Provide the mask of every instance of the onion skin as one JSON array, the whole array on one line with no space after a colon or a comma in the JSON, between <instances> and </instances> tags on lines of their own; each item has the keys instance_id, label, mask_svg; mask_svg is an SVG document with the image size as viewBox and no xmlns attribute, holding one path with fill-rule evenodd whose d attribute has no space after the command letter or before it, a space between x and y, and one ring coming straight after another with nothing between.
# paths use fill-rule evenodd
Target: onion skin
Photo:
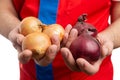
<instances>
[{"instance_id":1,"label":"onion skin","mask_svg":"<svg viewBox=\"0 0 120 80\"><path fill-rule=\"evenodd\" d=\"M77 22L73 27L78 30L78 35L80 35L81 34L83 30L87 30L87 33L92 36L95 37L97 34L98 33L96 28L92 25L88 23L84 22L83 23Z\"/></svg>"},{"instance_id":2,"label":"onion skin","mask_svg":"<svg viewBox=\"0 0 120 80\"><path fill-rule=\"evenodd\" d=\"M78 30L78 35L80 35L84 29L85 30L86 30L88 34L94 37L97 35L98 31L97 30L92 24L85 22L87 14L83 14L79 16L77 21L73 27Z\"/></svg>"},{"instance_id":3,"label":"onion skin","mask_svg":"<svg viewBox=\"0 0 120 80\"><path fill-rule=\"evenodd\" d=\"M57 24L50 24L52 25L45 26L43 32L43 33L47 34L50 38L54 35L58 35L59 37L59 39L61 42L65 33L64 29L61 25Z\"/></svg>"},{"instance_id":4,"label":"onion skin","mask_svg":"<svg viewBox=\"0 0 120 80\"><path fill-rule=\"evenodd\" d=\"M83 58L90 62L93 62L98 60L100 56L101 50L100 49L100 45L96 39L91 36L87 35L89 34L83 33L81 35L74 40L70 46L70 49L75 60L78 58Z\"/></svg>"},{"instance_id":5,"label":"onion skin","mask_svg":"<svg viewBox=\"0 0 120 80\"><path fill-rule=\"evenodd\" d=\"M28 49L32 51L33 53L33 57L37 59L39 59L43 57L45 55L46 51L51 44L51 40L50 39L46 34L39 32L33 32L35 33L28 34L25 38L22 43L22 50Z\"/></svg>"},{"instance_id":6,"label":"onion skin","mask_svg":"<svg viewBox=\"0 0 120 80\"><path fill-rule=\"evenodd\" d=\"M78 19L78 20L73 27L73 28L77 29L78 33L78 37L72 42L69 48L75 60L79 58L83 58L87 60L87 61L91 63L96 61L100 58L101 54L101 49L100 44L95 37L96 37L97 33L97 29L92 25L89 23L85 22L86 18L86 15L82 14L84 15L81 15Z\"/></svg>"},{"instance_id":7,"label":"onion skin","mask_svg":"<svg viewBox=\"0 0 120 80\"><path fill-rule=\"evenodd\" d=\"M45 55L46 51L51 44L51 39L54 35L58 35L60 41L62 41L63 37L65 32L63 27L59 24L53 24L47 25L42 23L38 18L34 17L30 16L32 17L27 17L22 20L20 26L19 30L21 34L22 34L26 37L25 38L23 41L22 46L22 50L28 49L32 51L33 55L33 58L39 59L43 57Z\"/></svg>"},{"instance_id":8,"label":"onion skin","mask_svg":"<svg viewBox=\"0 0 120 80\"><path fill-rule=\"evenodd\" d=\"M48 25L44 24L38 19L35 17L30 16L32 17L27 17L22 20L20 26L19 30L21 34L23 34L25 36L31 33L36 32L42 32L48 35L50 38L54 35L58 35L59 37L59 39L61 42L65 32L63 27L59 24L52 24Z\"/></svg>"},{"instance_id":9,"label":"onion skin","mask_svg":"<svg viewBox=\"0 0 120 80\"><path fill-rule=\"evenodd\" d=\"M34 17L28 17L24 18L21 22L19 31L20 30L21 31L19 32L25 36L31 33L36 32L41 32L42 31L42 27L41 29L42 22L36 18Z\"/></svg>"}]
</instances>

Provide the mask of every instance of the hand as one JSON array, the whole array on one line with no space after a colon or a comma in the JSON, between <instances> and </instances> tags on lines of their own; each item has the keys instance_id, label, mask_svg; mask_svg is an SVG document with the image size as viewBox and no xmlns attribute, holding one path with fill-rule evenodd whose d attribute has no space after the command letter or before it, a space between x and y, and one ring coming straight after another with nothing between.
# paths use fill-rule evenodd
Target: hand
<instances>
[{"instance_id":1,"label":"hand","mask_svg":"<svg viewBox=\"0 0 120 80\"><path fill-rule=\"evenodd\" d=\"M75 61L69 49L69 47L72 41L76 38L78 33L76 29L72 29L72 26L70 25L68 25L65 30L66 31L65 36L63 40L63 45L66 47L61 48L61 53L65 62L69 69L71 69L73 71L82 71L88 74L94 74L99 71L100 66L105 57L111 53L113 48L113 44L111 40L110 42L110 39L102 34L103 33L99 33L96 38L97 38L101 45L101 53L102 51L101 55L102 54L98 61L97 61L92 64L89 63L89 62L82 58L79 58Z\"/></svg>"},{"instance_id":2,"label":"hand","mask_svg":"<svg viewBox=\"0 0 120 80\"><path fill-rule=\"evenodd\" d=\"M32 59L32 51L27 49L26 50L22 50L22 41L23 41L25 37L21 34L20 33L20 29L19 31L20 26L19 26L15 28L9 33L9 39L13 44L13 46L17 49L18 53L18 58L21 63L25 63L29 62L30 59ZM34 59L36 63L42 66L46 66L50 63L52 62L56 55L56 54L60 48L60 42L57 35L54 35L51 40L52 44L48 49L46 52L45 56L41 59L39 60Z\"/></svg>"}]
</instances>

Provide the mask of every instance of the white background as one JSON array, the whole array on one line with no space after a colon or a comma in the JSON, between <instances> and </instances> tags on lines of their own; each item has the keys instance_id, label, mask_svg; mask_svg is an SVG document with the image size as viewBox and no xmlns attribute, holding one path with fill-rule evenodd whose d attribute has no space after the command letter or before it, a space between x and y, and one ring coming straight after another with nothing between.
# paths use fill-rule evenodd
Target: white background
<instances>
[{"instance_id":1,"label":"white background","mask_svg":"<svg viewBox=\"0 0 120 80\"><path fill-rule=\"evenodd\" d=\"M19 65L17 57L17 52L13 47L11 42L2 36L0 34L0 80L19 80Z\"/></svg>"},{"instance_id":2,"label":"white background","mask_svg":"<svg viewBox=\"0 0 120 80\"><path fill-rule=\"evenodd\" d=\"M19 80L19 65L17 56L17 52L12 45L12 43L8 40L2 36L0 34L0 80ZM120 50L119 48L114 50L113 51L112 58L111 58L113 63L114 69L114 80L120 80L120 75L119 77L120 73Z\"/></svg>"}]
</instances>

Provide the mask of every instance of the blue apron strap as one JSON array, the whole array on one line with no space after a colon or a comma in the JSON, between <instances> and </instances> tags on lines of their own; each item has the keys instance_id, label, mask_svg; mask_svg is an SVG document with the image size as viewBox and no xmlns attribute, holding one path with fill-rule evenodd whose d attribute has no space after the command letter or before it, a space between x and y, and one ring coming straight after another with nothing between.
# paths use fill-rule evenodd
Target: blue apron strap
<instances>
[{"instance_id":1,"label":"blue apron strap","mask_svg":"<svg viewBox=\"0 0 120 80\"><path fill-rule=\"evenodd\" d=\"M47 24L52 24L56 23L56 17L58 6L59 0L40 0L39 12L38 17L42 22L42 23ZM37 79L38 80L53 80L52 64L49 65L45 67L40 66L36 64Z\"/></svg>"}]
</instances>

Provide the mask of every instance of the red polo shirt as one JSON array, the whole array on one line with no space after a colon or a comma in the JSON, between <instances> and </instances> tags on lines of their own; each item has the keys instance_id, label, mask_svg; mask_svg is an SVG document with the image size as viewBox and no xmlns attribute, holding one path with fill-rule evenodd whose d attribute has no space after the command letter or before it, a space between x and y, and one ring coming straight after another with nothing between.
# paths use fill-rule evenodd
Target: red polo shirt
<instances>
[{"instance_id":1,"label":"red polo shirt","mask_svg":"<svg viewBox=\"0 0 120 80\"><path fill-rule=\"evenodd\" d=\"M88 19L87 21L95 26L99 32L107 28L108 24L108 17L110 12L111 0L71 0L13 0L13 3L18 14L20 18L21 19L22 19L28 16L34 16L39 18L43 22L47 24L58 23L62 25L64 28L67 24L71 24L73 25L76 21L79 15L86 13L88 14L87 19ZM20 62L20 80L112 80L113 78L113 69L111 61L111 56L108 56L103 62L100 68L99 72L94 75L90 76L82 72L74 72L68 69L65 64L60 53L58 53L54 61L47 67L42 67L35 64L33 60L32 60L26 64L21 64Z\"/></svg>"}]
</instances>

